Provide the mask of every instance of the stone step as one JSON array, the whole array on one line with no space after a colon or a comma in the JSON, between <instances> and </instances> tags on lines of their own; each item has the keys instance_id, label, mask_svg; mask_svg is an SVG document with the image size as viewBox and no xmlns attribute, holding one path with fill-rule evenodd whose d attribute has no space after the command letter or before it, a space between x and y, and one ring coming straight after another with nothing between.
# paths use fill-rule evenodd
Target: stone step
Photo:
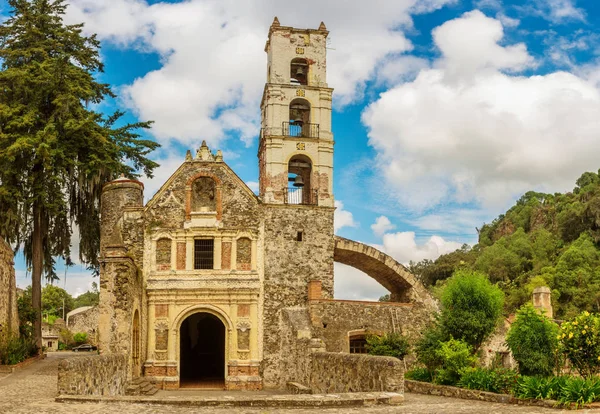
<instances>
[{"instance_id":1,"label":"stone step","mask_svg":"<svg viewBox=\"0 0 600 414\"><path fill-rule=\"evenodd\" d=\"M293 394L312 394L312 390L308 387L300 383L296 382L288 382L286 387L288 391L289 391Z\"/></svg>"}]
</instances>

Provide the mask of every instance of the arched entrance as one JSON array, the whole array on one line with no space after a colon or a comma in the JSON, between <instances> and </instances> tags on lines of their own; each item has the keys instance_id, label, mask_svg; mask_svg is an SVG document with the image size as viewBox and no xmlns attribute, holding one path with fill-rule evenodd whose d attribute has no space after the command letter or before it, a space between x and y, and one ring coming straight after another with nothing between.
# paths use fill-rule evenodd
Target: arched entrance
<instances>
[{"instance_id":1,"label":"arched entrance","mask_svg":"<svg viewBox=\"0 0 600 414\"><path fill-rule=\"evenodd\" d=\"M201 312L190 315L182 323L180 329L180 387L202 387L219 388L224 386L225 372L225 326L219 318L209 313Z\"/></svg>"}]
</instances>

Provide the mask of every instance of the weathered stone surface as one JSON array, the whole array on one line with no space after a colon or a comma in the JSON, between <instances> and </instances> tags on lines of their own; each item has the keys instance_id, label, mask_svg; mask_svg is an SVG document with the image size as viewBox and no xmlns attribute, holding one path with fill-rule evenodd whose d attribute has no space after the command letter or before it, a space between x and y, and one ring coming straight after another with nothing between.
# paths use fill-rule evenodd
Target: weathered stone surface
<instances>
[{"instance_id":1,"label":"weathered stone surface","mask_svg":"<svg viewBox=\"0 0 600 414\"><path fill-rule=\"evenodd\" d=\"M98 341L98 329L99 313L97 305L92 307L87 307L75 309L67 314L67 327L72 333L76 333L80 332L87 333L87 339L90 344L97 345Z\"/></svg>"},{"instance_id":2,"label":"weathered stone surface","mask_svg":"<svg viewBox=\"0 0 600 414\"><path fill-rule=\"evenodd\" d=\"M16 283L14 265L14 254L9 244L0 237L0 332L9 331L9 332L18 333L19 322L18 319L17 304Z\"/></svg>"},{"instance_id":3,"label":"weathered stone surface","mask_svg":"<svg viewBox=\"0 0 600 414\"><path fill-rule=\"evenodd\" d=\"M310 387L314 393L334 393L382 391L404 394L404 370L402 362L396 358L358 354L333 353L329 352L316 352L311 355L311 376Z\"/></svg>"},{"instance_id":4,"label":"weathered stone surface","mask_svg":"<svg viewBox=\"0 0 600 414\"><path fill-rule=\"evenodd\" d=\"M109 396L124 395L128 379L128 356L121 354L114 354L110 355L101 355L85 357L79 357L62 360L58 367L58 393L62 395L105 395Z\"/></svg>"}]
</instances>

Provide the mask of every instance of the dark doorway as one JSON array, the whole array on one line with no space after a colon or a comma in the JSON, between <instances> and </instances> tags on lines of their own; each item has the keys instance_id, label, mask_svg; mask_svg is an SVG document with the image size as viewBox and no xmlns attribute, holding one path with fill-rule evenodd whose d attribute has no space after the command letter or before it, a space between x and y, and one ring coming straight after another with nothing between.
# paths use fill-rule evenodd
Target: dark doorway
<instances>
[{"instance_id":1,"label":"dark doorway","mask_svg":"<svg viewBox=\"0 0 600 414\"><path fill-rule=\"evenodd\" d=\"M180 387L222 388L224 384L225 370L225 328L220 319L210 313L198 313L190 316L183 321L180 330Z\"/></svg>"}]
</instances>

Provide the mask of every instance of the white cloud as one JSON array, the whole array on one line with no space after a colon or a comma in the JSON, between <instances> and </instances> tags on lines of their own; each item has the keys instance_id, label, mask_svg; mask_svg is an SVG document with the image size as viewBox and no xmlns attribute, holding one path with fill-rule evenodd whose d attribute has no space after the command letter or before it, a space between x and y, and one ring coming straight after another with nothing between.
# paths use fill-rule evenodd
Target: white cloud
<instances>
[{"instance_id":1,"label":"white cloud","mask_svg":"<svg viewBox=\"0 0 600 414\"><path fill-rule=\"evenodd\" d=\"M66 290L70 294L74 297L76 297L92 289L92 283L94 282L99 283L98 278L94 278L90 272L85 270L84 266L75 266L75 269L70 269L66 274L66 280L64 270L58 271L58 275L61 279L55 283L55 285ZM31 273L27 274L25 270L15 270L17 287L23 289L31 285ZM44 286L46 281L42 281Z\"/></svg>"},{"instance_id":2,"label":"white cloud","mask_svg":"<svg viewBox=\"0 0 600 414\"><path fill-rule=\"evenodd\" d=\"M337 299L354 300L377 301L382 296L390 292L372 278L359 270L349 266L339 263L334 263L334 297Z\"/></svg>"},{"instance_id":3,"label":"white cloud","mask_svg":"<svg viewBox=\"0 0 600 414\"><path fill-rule=\"evenodd\" d=\"M408 51L413 47L398 27L412 25L410 13L422 13L437 9L456 0L373 0L367 8L360 1L334 0L324 3L318 0L306 0L301 4L269 0L190 0L178 3L155 3L151 5L143 0L71 0L68 12L68 22L86 22L85 30L124 47L133 47L158 53L162 61L162 67L139 78L122 89L126 102L141 118L156 120L152 132L161 142L173 138L187 144L201 137L214 144L229 131L239 132L243 141L248 144L258 132L260 98L264 84L265 60L263 49L270 23L276 14L283 25L317 28L322 19L331 31L331 49L328 55L328 83L336 89L337 105L349 103L361 96L366 82L373 77L378 63L389 55Z\"/></svg>"},{"instance_id":4,"label":"white cloud","mask_svg":"<svg viewBox=\"0 0 600 414\"><path fill-rule=\"evenodd\" d=\"M371 225L371 229L373 230L374 234L381 237L385 233L395 228L396 226L391 223L389 219L385 216L381 216L376 219L375 223Z\"/></svg>"},{"instance_id":5,"label":"white cloud","mask_svg":"<svg viewBox=\"0 0 600 414\"><path fill-rule=\"evenodd\" d=\"M407 264L411 261L417 262L426 259L435 260L441 255L455 251L461 247L462 243L452 241L448 241L439 236L431 236L424 244L418 244L416 240L414 232L398 232L396 233L388 233L383 236L383 243L382 250L403 264Z\"/></svg>"},{"instance_id":6,"label":"white cloud","mask_svg":"<svg viewBox=\"0 0 600 414\"><path fill-rule=\"evenodd\" d=\"M585 170L597 171L600 148L600 93L592 83L571 73L557 72L541 76L523 76L507 74L501 70L517 71L533 63L524 45L499 46L503 32L499 21L483 16L480 12L472 12L444 24L434 31L434 38L443 55L431 69L423 69L414 81L402 84L386 92L363 113L363 122L369 129L370 144L377 150L380 169L390 193L401 205L414 211L423 211L439 205L475 203L484 208L498 209L505 206L521 193L533 189L552 192L572 188L575 179Z\"/></svg>"},{"instance_id":7,"label":"white cloud","mask_svg":"<svg viewBox=\"0 0 600 414\"><path fill-rule=\"evenodd\" d=\"M500 21L504 27L516 27L520 24L520 20L515 18L512 18L501 12L496 13L496 19Z\"/></svg>"},{"instance_id":8,"label":"white cloud","mask_svg":"<svg viewBox=\"0 0 600 414\"><path fill-rule=\"evenodd\" d=\"M358 227L358 223L355 222L353 216L351 212L344 210L343 202L339 201L335 201L335 205L336 209L334 213L334 231L336 232L344 227Z\"/></svg>"},{"instance_id":9,"label":"white cloud","mask_svg":"<svg viewBox=\"0 0 600 414\"><path fill-rule=\"evenodd\" d=\"M552 22L559 23L566 21L573 20L585 21L585 13L582 9L575 6L575 0L537 0L536 3L537 7L544 12L545 17Z\"/></svg>"},{"instance_id":10,"label":"white cloud","mask_svg":"<svg viewBox=\"0 0 600 414\"><path fill-rule=\"evenodd\" d=\"M474 6L477 8L482 9L493 9L497 10L502 8L502 2L499 0L479 0L474 2Z\"/></svg>"},{"instance_id":11,"label":"white cloud","mask_svg":"<svg viewBox=\"0 0 600 414\"><path fill-rule=\"evenodd\" d=\"M246 184L253 192L258 193L259 189L259 184L258 182L250 181L248 182L246 182Z\"/></svg>"}]
</instances>

